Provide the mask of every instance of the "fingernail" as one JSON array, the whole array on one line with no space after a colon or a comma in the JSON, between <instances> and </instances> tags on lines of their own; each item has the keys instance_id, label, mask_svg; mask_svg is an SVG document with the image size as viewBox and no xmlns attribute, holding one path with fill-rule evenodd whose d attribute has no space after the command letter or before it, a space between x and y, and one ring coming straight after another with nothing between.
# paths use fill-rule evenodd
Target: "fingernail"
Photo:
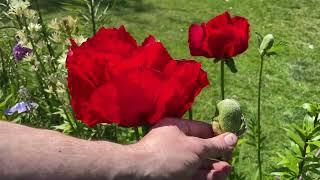
<instances>
[{"instance_id":1,"label":"fingernail","mask_svg":"<svg viewBox=\"0 0 320 180\"><path fill-rule=\"evenodd\" d=\"M237 138L238 140L237 136L231 133L230 133L228 134L224 137L224 139L226 144L230 146L235 146L237 143Z\"/></svg>"}]
</instances>

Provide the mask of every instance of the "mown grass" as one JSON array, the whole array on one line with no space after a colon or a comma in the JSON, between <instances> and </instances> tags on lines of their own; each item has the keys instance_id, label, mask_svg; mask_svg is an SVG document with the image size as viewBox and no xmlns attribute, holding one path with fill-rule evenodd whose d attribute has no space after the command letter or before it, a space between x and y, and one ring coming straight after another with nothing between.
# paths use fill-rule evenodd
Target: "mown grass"
<instances>
[{"instance_id":1,"label":"mown grass","mask_svg":"<svg viewBox=\"0 0 320 180\"><path fill-rule=\"evenodd\" d=\"M231 0L227 1L219 0L193 1L189 0L118 0L112 9L110 19L102 24L106 26L118 26L124 23L131 34L140 41L151 33L163 42L172 56L178 59L197 59L203 63L203 67L208 73L211 85L200 94L194 106L194 119L209 121L214 113L214 105L219 99L219 66L210 60L203 58L194 58L190 56L187 41L189 24L206 21L214 16L227 10L234 15L240 15L249 19L251 26L251 33L250 46L246 53L235 58L239 73L235 74L227 71L226 76L226 97L238 99L242 105L246 116L253 119L256 115L259 60L255 32L265 33L273 33L277 41L283 41L287 43L285 50L278 56L268 59L264 70L262 97L262 125L264 134L268 136L267 145L268 150L263 153L265 172L269 172L274 164L273 158L277 152L281 152L282 145L288 141L282 129L287 123L296 123L300 126L303 115L300 107L303 103L319 101L320 90L319 86L320 80L320 17L319 0ZM240 163L238 167L245 173L252 173L253 165L255 158L251 148L245 144L240 146ZM46 20L56 17L61 17L72 13L65 10L59 5L58 1L50 0L41 3L45 13ZM82 22L81 31L88 36L91 32L88 24Z\"/></svg>"}]
</instances>

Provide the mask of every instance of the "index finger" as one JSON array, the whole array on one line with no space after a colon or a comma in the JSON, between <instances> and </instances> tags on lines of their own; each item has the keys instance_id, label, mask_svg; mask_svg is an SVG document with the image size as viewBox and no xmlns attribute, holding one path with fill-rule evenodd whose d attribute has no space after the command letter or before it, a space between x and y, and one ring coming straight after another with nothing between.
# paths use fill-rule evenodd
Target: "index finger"
<instances>
[{"instance_id":1,"label":"index finger","mask_svg":"<svg viewBox=\"0 0 320 180\"><path fill-rule=\"evenodd\" d=\"M214 133L211 125L207 123L199 121L189 120L180 119L176 118L165 118L161 123L161 125L176 125L182 132L188 136L192 136L202 138L206 138L204 139L210 138L214 136Z\"/></svg>"}]
</instances>

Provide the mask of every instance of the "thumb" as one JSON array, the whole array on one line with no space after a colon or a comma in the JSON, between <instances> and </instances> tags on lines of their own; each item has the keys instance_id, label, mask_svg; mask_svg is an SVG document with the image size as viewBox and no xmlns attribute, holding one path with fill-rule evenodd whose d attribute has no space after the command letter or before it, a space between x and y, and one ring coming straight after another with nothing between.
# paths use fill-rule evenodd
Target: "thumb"
<instances>
[{"instance_id":1,"label":"thumb","mask_svg":"<svg viewBox=\"0 0 320 180\"><path fill-rule=\"evenodd\" d=\"M237 143L238 138L235 134L229 133L225 133L220 135L219 135L209 139L203 139L205 148L205 152L202 153L203 158L215 158L230 157L233 150Z\"/></svg>"}]
</instances>

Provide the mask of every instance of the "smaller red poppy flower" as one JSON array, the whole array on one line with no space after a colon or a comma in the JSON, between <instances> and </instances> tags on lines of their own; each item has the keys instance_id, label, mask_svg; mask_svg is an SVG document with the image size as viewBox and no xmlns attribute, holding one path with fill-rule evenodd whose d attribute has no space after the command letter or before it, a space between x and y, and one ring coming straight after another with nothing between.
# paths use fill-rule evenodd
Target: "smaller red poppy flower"
<instances>
[{"instance_id":1,"label":"smaller red poppy flower","mask_svg":"<svg viewBox=\"0 0 320 180\"><path fill-rule=\"evenodd\" d=\"M228 59L233 57L246 51L248 47L249 35L249 25L248 20L240 16L236 16L232 18L228 12L226 12L217 16L206 23L198 24L192 24L189 29L189 46L191 55L196 56L203 56L209 58L224 59Z\"/></svg>"}]
</instances>

